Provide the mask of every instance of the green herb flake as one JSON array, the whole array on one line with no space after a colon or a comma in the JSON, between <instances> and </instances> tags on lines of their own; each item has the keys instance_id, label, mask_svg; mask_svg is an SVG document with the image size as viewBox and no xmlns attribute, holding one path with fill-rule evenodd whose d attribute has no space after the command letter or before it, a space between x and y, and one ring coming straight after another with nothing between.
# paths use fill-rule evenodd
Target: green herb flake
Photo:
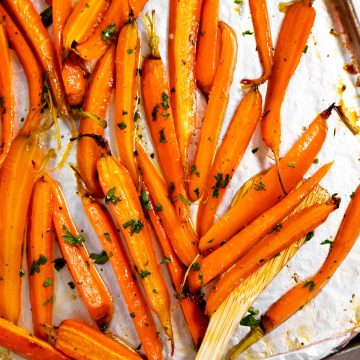
<instances>
[{"instance_id":1,"label":"green herb flake","mask_svg":"<svg viewBox=\"0 0 360 360\"><path fill-rule=\"evenodd\" d=\"M219 173L214 177L216 181L214 186L212 186L213 191L212 196L214 198L218 198L220 189L225 189L228 184L230 179L230 175L228 174L224 175L226 176L224 178L222 173Z\"/></svg>"},{"instance_id":2,"label":"green herb flake","mask_svg":"<svg viewBox=\"0 0 360 360\"><path fill-rule=\"evenodd\" d=\"M122 115L127 115L129 113L127 111L123 110L122 113Z\"/></svg>"},{"instance_id":3,"label":"green herb flake","mask_svg":"<svg viewBox=\"0 0 360 360\"><path fill-rule=\"evenodd\" d=\"M313 162L314 164L318 164L319 162L318 158L315 158Z\"/></svg>"},{"instance_id":4,"label":"green herb flake","mask_svg":"<svg viewBox=\"0 0 360 360\"><path fill-rule=\"evenodd\" d=\"M131 318L135 318L136 316L137 315L133 312L129 314L131 315L130 316Z\"/></svg>"},{"instance_id":5,"label":"green herb flake","mask_svg":"<svg viewBox=\"0 0 360 360\"><path fill-rule=\"evenodd\" d=\"M50 26L51 26L52 22L52 6L47 7L45 10L40 13L40 17L43 24L46 28Z\"/></svg>"},{"instance_id":6,"label":"green herb flake","mask_svg":"<svg viewBox=\"0 0 360 360\"><path fill-rule=\"evenodd\" d=\"M133 49L127 49L127 53L129 54L133 54Z\"/></svg>"},{"instance_id":7,"label":"green herb flake","mask_svg":"<svg viewBox=\"0 0 360 360\"><path fill-rule=\"evenodd\" d=\"M169 257L165 257L161 260L160 264L164 264L171 263L171 259Z\"/></svg>"},{"instance_id":8,"label":"green herb flake","mask_svg":"<svg viewBox=\"0 0 360 360\"><path fill-rule=\"evenodd\" d=\"M50 278L48 276L43 283L43 287L47 287L51 286L51 282L52 283Z\"/></svg>"},{"instance_id":9,"label":"green herb flake","mask_svg":"<svg viewBox=\"0 0 360 360\"><path fill-rule=\"evenodd\" d=\"M167 143L167 140L164 133L164 128L159 131L160 141L159 139L160 143Z\"/></svg>"},{"instance_id":10,"label":"green herb flake","mask_svg":"<svg viewBox=\"0 0 360 360\"><path fill-rule=\"evenodd\" d=\"M170 182L169 189L169 193L172 194L175 190L175 184L172 182Z\"/></svg>"},{"instance_id":11,"label":"green herb flake","mask_svg":"<svg viewBox=\"0 0 360 360\"><path fill-rule=\"evenodd\" d=\"M189 206L191 205L191 201L190 201L182 194L180 194L180 198L183 203Z\"/></svg>"},{"instance_id":12,"label":"green herb flake","mask_svg":"<svg viewBox=\"0 0 360 360\"><path fill-rule=\"evenodd\" d=\"M169 109L169 97L164 91L162 94L162 106L165 110Z\"/></svg>"},{"instance_id":13,"label":"green herb flake","mask_svg":"<svg viewBox=\"0 0 360 360\"><path fill-rule=\"evenodd\" d=\"M311 232L307 233L306 238L305 236L305 241L310 241L314 236L314 231L309 231Z\"/></svg>"},{"instance_id":14,"label":"green herb flake","mask_svg":"<svg viewBox=\"0 0 360 360\"><path fill-rule=\"evenodd\" d=\"M110 242L111 242L111 238L109 233L105 232L104 235L105 239Z\"/></svg>"},{"instance_id":15,"label":"green herb flake","mask_svg":"<svg viewBox=\"0 0 360 360\"><path fill-rule=\"evenodd\" d=\"M200 177L200 173L201 172L197 171L197 169L196 165L192 165L190 169L190 173L193 174L194 174L198 177Z\"/></svg>"},{"instance_id":16,"label":"green herb flake","mask_svg":"<svg viewBox=\"0 0 360 360\"><path fill-rule=\"evenodd\" d=\"M308 46L307 44L304 48L303 53L306 54L308 50Z\"/></svg>"},{"instance_id":17,"label":"green herb flake","mask_svg":"<svg viewBox=\"0 0 360 360\"><path fill-rule=\"evenodd\" d=\"M21 267L19 271L19 276L22 277L26 274L25 273L23 269Z\"/></svg>"},{"instance_id":18,"label":"green herb flake","mask_svg":"<svg viewBox=\"0 0 360 360\"><path fill-rule=\"evenodd\" d=\"M122 225L123 229L128 229L126 228L130 227L130 234L132 235L135 233L139 233L143 228L143 224L141 220L133 219L130 220Z\"/></svg>"},{"instance_id":19,"label":"green herb flake","mask_svg":"<svg viewBox=\"0 0 360 360\"><path fill-rule=\"evenodd\" d=\"M47 257L41 254L40 253L38 260L34 260L31 265L30 270L30 274L31 276L35 274L36 273L40 273L40 265L43 265L47 263Z\"/></svg>"},{"instance_id":20,"label":"green herb flake","mask_svg":"<svg viewBox=\"0 0 360 360\"><path fill-rule=\"evenodd\" d=\"M161 116L164 117L165 121L166 120L169 118L170 114L165 112L161 112Z\"/></svg>"},{"instance_id":21,"label":"green herb flake","mask_svg":"<svg viewBox=\"0 0 360 360\"><path fill-rule=\"evenodd\" d=\"M117 127L118 126L120 130L123 130L127 128L127 126L125 122L119 122L121 123L117 123Z\"/></svg>"},{"instance_id":22,"label":"green herb flake","mask_svg":"<svg viewBox=\"0 0 360 360\"><path fill-rule=\"evenodd\" d=\"M109 260L109 256L107 255L106 251L103 250L100 254L92 253L91 252L90 257L93 261L94 259L94 263L99 265L103 265L104 264Z\"/></svg>"},{"instance_id":23,"label":"green herb flake","mask_svg":"<svg viewBox=\"0 0 360 360\"><path fill-rule=\"evenodd\" d=\"M139 120L141 116L141 115L139 110L136 110L134 114L134 120L135 122Z\"/></svg>"},{"instance_id":24,"label":"green herb flake","mask_svg":"<svg viewBox=\"0 0 360 360\"><path fill-rule=\"evenodd\" d=\"M296 163L294 162L288 162L287 166L288 164L288 167L295 168L296 167Z\"/></svg>"},{"instance_id":25,"label":"green herb flake","mask_svg":"<svg viewBox=\"0 0 360 360\"><path fill-rule=\"evenodd\" d=\"M245 30L247 31L242 32L242 36L251 35L253 35L253 32L249 30Z\"/></svg>"},{"instance_id":26,"label":"green herb flake","mask_svg":"<svg viewBox=\"0 0 360 360\"><path fill-rule=\"evenodd\" d=\"M68 285L71 289L75 289L75 285L73 281L71 281L67 283Z\"/></svg>"},{"instance_id":27,"label":"green herb flake","mask_svg":"<svg viewBox=\"0 0 360 360\"><path fill-rule=\"evenodd\" d=\"M312 292L315 288L316 285L313 280L308 280L310 281L307 281L304 283L303 288L304 288L308 286L309 286L309 291Z\"/></svg>"},{"instance_id":28,"label":"green herb flake","mask_svg":"<svg viewBox=\"0 0 360 360\"><path fill-rule=\"evenodd\" d=\"M157 120L157 114L160 107L160 104L156 104L152 111L152 120L155 121Z\"/></svg>"},{"instance_id":29,"label":"green herb flake","mask_svg":"<svg viewBox=\"0 0 360 360\"><path fill-rule=\"evenodd\" d=\"M243 5L243 0L234 0L234 3L237 5L241 5L239 6Z\"/></svg>"},{"instance_id":30,"label":"green herb flake","mask_svg":"<svg viewBox=\"0 0 360 360\"><path fill-rule=\"evenodd\" d=\"M63 239L65 243L76 246L80 245L81 247L82 245L82 244L85 240L84 236L81 234L77 235L79 236L75 236L66 228L65 224L62 229L63 233L62 239Z\"/></svg>"},{"instance_id":31,"label":"green herb flake","mask_svg":"<svg viewBox=\"0 0 360 360\"><path fill-rule=\"evenodd\" d=\"M350 199L353 199L355 195L355 192L352 192L351 196L350 194Z\"/></svg>"},{"instance_id":32,"label":"green herb flake","mask_svg":"<svg viewBox=\"0 0 360 360\"><path fill-rule=\"evenodd\" d=\"M253 184L254 189L257 191L265 191L267 190L266 185L264 182L260 181L259 183L255 184Z\"/></svg>"},{"instance_id":33,"label":"green herb flake","mask_svg":"<svg viewBox=\"0 0 360 360\"><path fill-rule=\"evenodd\" d=\"M150 272L146 270L141 270L140 275L141 279L143 279L152 274L150 273L152 272Z\"/></svg>"},{"instance_id":34,"label":"green herb flake","mask_svg":"<svg viewBox=\"0 0 360 360\"><path fill-rule=\"evenodd\" d=\"M259 310L253 307L250 307L248 310L249 313L255 315L257 315L259 312Z\"/></svg>"},{"instance_id":35,"label":"green herb flake","mask_svg":"<svg viewBox=\"0 0 360 360\"><path fill-rule=\"evenodd\" d=\"M155 210L158 211L162 211L163 209L163 207L161 203L157 203L156 205L155 203Z\"/></svg>"},{"instance_id":36,"label":"green herb flake","mask_svg":"<svg viewBox=\"0 0 360 360\"><path fill-rule=\"evenodd\" d=\"M142 205L145 210L151 210L151 203L149 194L145 191L143 191L140 198L141 202Z\"/></svg>"},{"instance_id":37,"label":"green herb flake","mask_svg":"<svg viewBox=\"0 0 360 360\"><path fill-rule=\"evenodd\" d=\"M49 304L49 303L53 303L54 299L54 298L55 297L51 296L45 300L45 301L41 304L45 306Z\"/></svg>"},{"instance_id":38,"label":"green herb flake","mask_svg":"<svg viewBox=\"0 0 360 360\"><path fill-rule=\"evenodd\" d=\"M114 38L115 33L116 29L116 27L114 23L113 23L109 25L102 31L101 35L101 39L107 44L110 44Z\"/></svg>"},{"instance_id":39,"label":"green herb flake","mask_svg":"<svg viewBox=\"0 0 360 360\"><path fill-rule=\"evenodd\" d=\"M55 270L58 272L59 271L66 265L66 260L63 258L58 258L53 261Z\"/></svg>"},{"instance_id":40,"label":"green herb flake","mask_svg":"<svg viewBox=\"0 0 360 360\"><path fill-rule=\"evenodd\" d=\"M113 187L107 193L105 197L105 204L113 203L111 204L116 205L120 200L121 202L121 198L115 195L116 189L117 188Z\"/></svg>"},{"instance_id":41,"label":"green herb flake","mask_svg":"<svg viewBox=\"0 0 360 360\"><path fill-rule=\"evenodd\" d=\"M191 269L195 271L199 271L201 267L201 265L197 262L196 262L191 265Z\"/></svg>"},{"instance_id":42,"label":"green herb flake","mask_svg":"<svg viewBox=\"0 0 360 360\"><path fill-rule=\"evenodd\" d=\"M255 315L250 313L251 314L246 315L240 322L240 325L244 326L253 327L259 325L260 321L260 320L255 318Z\"/></svg>"},{"instance_id":43,"label":"green herb flake","mask_svg":"<svg viewBox=\"0 0 360 360\"><path fill-rule=\"evenodd\" d=\"M327 239L323 241L322 240L321 245L327 245L327 243L330 247L331 250L332 247L334 242L328 239Z\"/></svg>"}]
</instances>

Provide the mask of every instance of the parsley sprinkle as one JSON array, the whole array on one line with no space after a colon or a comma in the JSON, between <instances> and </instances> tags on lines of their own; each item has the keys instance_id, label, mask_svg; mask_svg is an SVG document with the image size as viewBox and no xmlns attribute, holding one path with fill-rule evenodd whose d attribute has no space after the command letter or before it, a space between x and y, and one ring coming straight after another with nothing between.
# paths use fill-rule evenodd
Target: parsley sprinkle
<instances>
[{"instance_id":1,"label":"parsley sprinkle","mask_svg":"<svg viewBox=\"0 0 360 360\"><path fill-rule=\"evenodd\" d=\"M140 275L141 278L143 279L150 275L152 273L146 270L141 270Z\"/></svg>"},{"instance_id":2,"label":"parsley sprinkle","mask_svg":"<svg viewBox=\"0 0 360 360\"><path fill-rule=\"evenodd\" d=\"M163 116L165 120L169 118L170 114L165 112L161 112L161 116Z\"/></svg>"},{"instance_id":3,"label":"parsley sprinkle","mask_svg":"<svg viewBox=\"0 0 360 360\"><path fill-rule=\"evenodd\" d=\"M122 225L123 229L128 229L126 228L130 227L130 234L133 235L134 233L138 233L143 229L143 225L141 221L142 220L131 219L131 220L127 222Z\"/></svg>"},{"instance_id":4,"label":"parsley sprinkle","mask_svg":"<svg viewBox=\"0 0 360 360\"><path fill-rule=\"evenodd\" d=\"M149 194L145 191L143 191L140 198L141 202L142 205L145 210L151 210L151 203Z\"/></svg>"},{"instance_id":5,"label":"parsley sprinkle","mask_svg":"<svg viewBox=\"0 0 360 360\"><path fill-rule=\"evenodd\" d=\"M84 236L82 235L81 234L76 237L67 229L65 225L62 227L63 235L62 237L65 243L72 245L78 246L78 245L82 246L82 244L85 240Z\"/></svg>"},{"instance_id":6,"label":"parsley sprinkle","mask_svg":"<svg viewBox=\"0 0 360 360\"><path fill-rule=\"evenodd\" d=\"M191 205L191 202L186 198L185 197L183 194L180 194L180 198L183 203L189 206Z\"/></svg>"},{"instance_id":7,"label":"parsley sprinkle","mask_svg":"<svg viewBox=\"0 0 360 360\"><path fill-rule=\"evenodd\" d=\"M165 110L169 109L169 99L168 95L164 92L162 94L162 106Z\"/></svg>"},{"instance_id":8,"label":"parsley sprinkle","mask_svg":"<svg viewBox=\"0 0 360 360\"><path fill-rule=\"evenodd\" d=\"M21 268L20 267L19 276L22 277L26 274L25 273L24 270Z\"/></svg>"},{"instance_id":9,"label":"parsley sprinkle","mask_svg":"<svg viewBox=\"0 0 360 360\"><path fill-rule=\"evenodd\" d=\"M90 255L90 259L91 257L92 261L93 259L95 264L102 265L106 263L109 259L109 257L106 252L106 251L103 250L100 254L92 253Z\"/></svg>"},{"instance_id":10,"label":"parsley sprinkle","mask_svg":"<svg viewBox=\"0 0 360 360\"><path fill-rule=\"evenodd\" d=\"M242 36L249 35L253 35L253 32L249 31L251 30L247 30L243 32L242 31Z\"/></svg>"},{"instance_id":11,"label":"parsley sprinkle","mask_svg":"<svg viewBox=\"0 0 360 360\"><path fill-rule=\"evenodd\" d=\"M121 201L120 197L115 196L116 187L112 187L108 192L105 197L105 204L109 204L110 202L114 205L115 205L120 201Z\"/></svg>"},{"instance_id":12,"label":"parsley sprinkle","mask_svg":"<svg viewBox=\"0 0 360 360\"><path fill-rule=\"evenodd\" d=\"M130 312L130 317L133 318L137 317L136 316L134 312L132 312L131 314Z\"/></svg>"},{"instance_id":13,"label":"parsley sprinkle","mask_svg":"<svg viewBox=\"0 0 360 360\"><path fill-rule=\"evenodd\" d=\"M310 241L314 236L314 231L310 231L307 235L306 234L305 241Z\"/></svg>"},{"instance_id":14,"label":"parsley sprinkle","mask_svg":"<svg viewBox=\"0 0 360 360\"><path fill-rule=\"evenodd\" d=\"M40 13L41 20L43 24L46 28L50 26L52 23L52 5L45 9L45 10Z\"/></svg>"},{"instance_id":15,"label":"parsley sprinkle","mask_svg":"<svg viewBox=\"0 0 360 360\"><path fill-rule=\"evenodd\" d=\"M315 158L313 162L314 164L318 164L319 161L318 158Z\"/></svg>"},{"instance_id":16,"label":"parsley sprinkle","mask_svg":"<svg viewBox=\"0 0 360 360\"><path fill-rule=\"evenodd\" d=\"M162 130L161 129L159 133L160 137L160 143L167 143L167 142L164 132L164 127Z\"/></svg>"},{"instance_id":17,"label":"parsley sprinkle","mask_svg":"<svg viewBox=\"0 0 360 360\"><path fill-rule=\"evenodd\" d=\"M351 196L350 194L350 199L353 199L355 195L355 192L352 192Z\"/></svg>"},{"instance_id":18,"label":"parsley sprinkle","mask_svg":"<svg viewBox=\"0 0 360 360\"><path fill-rule=\"evenodd\" d=\"M260 191L264 190L264 191L268 190L266 188L266 184L264 182L260 181L259 183L255 184L253 184L253 186L256 191Z\"/></svg>"},{"instance_id":19,"label":"parsley sprinkle","mask_svg":"<svg viewBox=\"0 0 360 360\"><path fill-rule=\"evenodd\" d=\"M315 288L316 285L313 280L308 280L310 281L307 281L304 283L303 288L304 288L308 286L309 286L309 291L312 292Z\"/></svg>"},{"instance_id":20,"label":"parsley sprinkle","mask_svg":"<svg viewBox=\"0 0 360 360\"><path fill-rule=\"evenodd\" d=\"M328 239L324 240L322 243L321 241L321 245L325 245L329 244L330 245L330 249L332 249L333 243L334 242Z\"/></svg>"},{"instance_id":21,"label":"parsley sprinkle","mask_svg":"<svg viewBox=\"0 0 360 360\"><path fill-rule=\"evenodd\" d=\"M127 115L129 113L127 111L123 110L122 113L122 115Z\"/></svg>"},{"instance_id":22,"label":"parsley sprinkle","mask_svg":"<svg viewBox=\"0 0 360 360\"><path fill-rule=\"evenodd\" d=\"M156 104L152 111L152 120L155 121L157 120L157 114L160 107L160 105L158 104Z\"/></svg>"},{"instance_id":23,"label":"parsley sprinkle","mask_svg":"<svg viewBox=\"0 0 360 360\"><path fill-rule=\"evenodd\" d=\"M260 320L255 318L255 314L251 313L247 315L240 321L240 325L245 326L253 327L259 325L260 321Z\"/></svg>"},{"instance_id":24,"label":"parsley sprinkle","mask_svg":"<svg viewBox=\"0 0 360 360\"><path fill-rule=\"evenodd\" d=\"M169 193L172 194L175 190L175 184L172 182L171 181L169 188Z\"/></svg>"},{"instance_id":25,"label":"parsley sprinkle","mask_svg":"<svg viewBox=\"0 0 360 360\"><path fill-rule=\"evenodd\" d=\"M196 262L191 265L191 269L195 271L199 271L201 267L199 263Z\"/></svg>"},{"instance_id":26,"label":"parsley sprinkle","mask_svg":"<svg viewBox=\"0 0 360 360\"><path fill-rule=\"evenodd\" d=\"M51 286L51 280L48 276L43 283L43 287L47 287Z\"/></svg>"},{"instance_id":27,"label":"parsley sprinkle","mask_svg":"<svg viewBox=\"0 0 360 360\"><path fill-rule=\"evenodd\" d=\"M225 189L228 184L230 179L230 175L228 174L227 173L224 179L222 173L219 173L214 177L216 181L214 186L212 186L213 191L212 196L214 198L218 198L220 189Z\"/></svg>"},{"instance_id":28,"label":"parsley sprinkle","mask_svg":"<svg viewBox=\"0 0 360 360\"><path fill-rule=\"evenodd\" d=\"M234 3L237 5L243 5L243 0L234 0Z\"/></svg>"},{"instance_id":29,"label":"parsley sprinkle","mask_svg":"<svg viewBox=\"0 0 360 360\"><path fill-rule=\"evenodd\" d=\"M130 54L132 54L133 53L133 49L127 49L127 53Z\"/></svg>"},{"instance_id":30,"label":"parsley sprinkle","mask_svg":"<svg viewBox=\"0 0 360 360\"><path fill-rule=\"evenodd\" d=\"M43 265L47 263L47 259L44 255L40 254L39 259L35 261L35 259L32 263L30 270L30 275L34 275L36 273L40 273L40 265Z\"/></svg>"},{"instance_id":31,"label":"parsley sprinkle","mask_svg":"<svg viewBox=\"0 0 360 360\"><path fill-rule=\"evenodd\" d=\"M135 122L140 119L141 115L139 110L136 110L134 114L134 120Z\"/></svg>"},{"instance_id":32,"label":"parsley sprinkle","mask_svg":"<svg viewBox=\"0 0 360 360\"><path fill-rule=\"evenodd\" d=\"M159 203L155 205L156 212L157 211L162 211L163 209L163 207L161 203Z\"/></svg>"},{"instance_id":33,"label":"parsley sprinkle","mask_svg":"<svg viewBox=\"0 0 360 360\"><path fill-rule=\"evenodd\" d=\"M124 123L126 122L121 122L116 125L121 129L119 130L123 130L128 126Z\"/></svg>"},{"instance_id":34,"label":"parsley sprinkle","mask_svg":"<svg viewBox=\"0 0 360 360\"><path fill-rule=\"evenodd\" d=\"M63 258L58 258L53 261L55 270L58 271L59 271L65 266L66 262L67 261Z\"/></svg>"},{"instance_id":35,"label":"parsley sprinkle","mask_svg":"<svg viewBox=\"0 0 360 360\"><path fill-rule=\"evenodd\" d=\"M201 172L197 171L197 169L196 165L192 165L190 169L190 173L193 174L194 174L198 177L200 177L200 173Z\"/></svg>"},{"instance_id":36,"label":"parsley sprinkle","mask_svg":"<svg viewBox=\"0 0 360 360\"><path fill-rule=\"evenodd\" d=\"M287 166L288 164L288 167L295 168L296 167L296 163L294 162L288 162Z\"/></svg>"},{"instance_id":37,"label":"parsley sprinkle","mask_svg":"<svg viewBox=\"0 0 360 360\"><path fill-rule=\"evenodd\" d=\"M54 297L52 296L51 296L45 300L45 301L41 304L45 306L48 305L48 304L53 302L54 301Z\"/></svg>"},{"instance_id":38,"label":"parsley sprinkle","mask_svg":"<svg viewBox=\"0 0 360 360\"><path fill-rule=\"evenodd\" d=\"M169 257L165 257L161 260L160 264L162 264L171 263L171 259Z\"/></svg>"},{"instance_id":39,"label":"parsley sprinkle","mask_svg":"<svg viewBox=\"0 0 360 360\"><path fill-rule=\"evenodd\" d=\"M116 27L114 23L109 25L102 31L101 36L101 38L106 44L110 44L112 41L113 40L116 29Z\"/></svg>"},{"instance_id":40,"label":"parsley sprinkle","mask_svg":"<svg viewBox=\"0 0 360 360\"><path fill-rule=\"evenodd\" d=\"M306 45L303 51L304 54L306 54L308 50L308 45Z\"/></svg>"}]
</instances>

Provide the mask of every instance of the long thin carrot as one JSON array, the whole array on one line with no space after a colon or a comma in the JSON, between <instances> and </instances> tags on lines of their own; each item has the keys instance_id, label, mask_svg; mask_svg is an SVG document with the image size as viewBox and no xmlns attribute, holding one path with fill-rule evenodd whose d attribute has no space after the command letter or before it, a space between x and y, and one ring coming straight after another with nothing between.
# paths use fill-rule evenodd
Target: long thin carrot
<instances>
[{"instance_id":1,"label":"long thin carrot","mask_svg":"<svg viewBox=\"0 0 360 360\"><path fill-rule=\"evenodd\" d=\"M219 244L234 235L243 227L281 200L285 195L280 184L278 176L278 169L274 165L258 184L254 184L253 188L233 207L226 212L210 229L200 240L201 249L205 249ZM317 154L320 150L325 140L327 132L327 126L326 119L331 115L332 106L316 117L307 130L280 161L280 168L283 184L287 191L291 191L303 177L313 162Z\"/></svg>"},{"instance_id":2,"label":"long thin carrot","mask_svg":"<svg viewBox=\"0 0 360 360\"><path fill-rule=\"evenodd\" d=\"M229 92L235 67L237 55L237 42L235 33L229 26L220 21L221 35L221 52L220 61L216 71L214 81L212 86L206 111L202 126L201 133L194 164L191 169L190 183L189 186L189 197L194 201L203 196L205 188L205 184L209 176L209 171L213 162L220 130L228 101L229 97Z\"/></svg>"},{"instance_id":3,"label":"long thin carrot","mask_svg":"<svg viewBox=\"0 0 360 360\"><path fill-rule=\"evenodd\" d=\"M202 235L206 233L213 223L216 212L221 201L225 193L227 186L233 175L245 151L254 132L261 115L262 107L262 97L256 86L246 94L246 96L241 101L231 122L228 128L224 138L218 150L205 185L204 200L200 202L197 218L197 226L199 234Z\"/></svg>"}]
</instances>

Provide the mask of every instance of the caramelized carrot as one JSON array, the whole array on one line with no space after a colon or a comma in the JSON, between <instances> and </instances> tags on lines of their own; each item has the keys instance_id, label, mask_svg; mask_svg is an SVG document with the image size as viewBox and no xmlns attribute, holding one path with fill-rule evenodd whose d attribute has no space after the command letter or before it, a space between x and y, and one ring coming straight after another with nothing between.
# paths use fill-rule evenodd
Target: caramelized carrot
<instances>
[{"instance_id":1,"label":"caramelized carrot","mask_svg":"<svg viewBox=\"0 0 360 360\"><path fill-rule=\"evenodd\" d=\"M200 282L197 272L191 271L189 278L189 286L192 291L199 289L202 284L206 284L218 276L223 272L228 269L237 261L255 244L264 236L273 230L291 211L295 209L314 188L327 173L333 164L329 163L320 168L311 178L300 186L271 208L262 214L222 246L217 249L204 258L198 261L202 272L202 278Z\"/></svg>"},{"instance_id":2,"label":"caramelized carrot","mask_svg":"<svg viewBox=\"0 0 360 360\"><path fill-rule=\"evenodd\" d=\"M225 193L227 186L233 175L247 147L254 132L261 115L262 105L262 97L256 86L247 93L240 103L218 150L213 164L206 180L204 195L204 199L200 204L197 217L197 222L199 234L202 235L208 231L212 224L219 205Z\"/></svg>"},{"instance_id":3,"label":"caramelized carrot","mask_svg":"<svg viewBox=\"0 0 360 360\"><path fill-rule=\"evenodd\" d=\"M189 189L189 197L194 201L204 194L205 184L209 176L209 171L213 161L216 149L219 134L225 112L229 97L229 92L235 67L237 55L237 44L235 32L229 26L224 23L220 22L221 34L221 44L222 42L220 61L216 71L214 81L212 86L206 111L202 126L201 133L194 164L191 170Z\"/></svg>"},{"instance_id":4,"label":"caramelized carrot","mask_svg":"<svg viewBox=\"0 0 360 360\"><path fill-rule=\"evenodd\" d=\"M264 143L273 151L277 164L279 160L281 131L280 116L281 107L290 80L296 69L304 49L316 16L315 10L313 9L311 0L302 0L291 5L287 11L281 28L276 47L274 57L274 62L268 84L261 130Z\"/></svg>"},{"instance_id":5,"label":"caramelized carrot","mask_svg":"<svg viewBox=\"0 0 360 360\"><path fill-rule=\"evenodd\" d=\"M22 262L22 254L23 238L28 208L32 190L42 158L42 151L33 137L17 137L12 144L9 153L4 162L0 174L0 196L1 200L0 213L0 245L1 249L0 256L0 316L16 323L20 312L21 302L20 289L21 291L21 278L19 274Z\"/></svg>"},{"instance_id":6,"label":"caramelized carrot","mask_svg":"<svg viewBox=\"0 0 360 360\"><path fill-rule=\"evenodd\" d=\"M321 224L325 222L330 213L338 207L339 199L336 199L328 203L318 205L314 205L303 210L292 216L282 224L280 231L275 231L263 239L251 248L242 259L219 280L207 300L206 313L210 315L214 313L225 299L230 295L232 291L238 287L241 283L258 269L265 263L280 253L296 241Z\"/></svg>"},{"instance_id":7,"label":"caramelized carrot","mask_svg":"<svg viewBox=\"0 0 360 360\"><path fill-rule=\"evenodd\" d=\"M243 79L241 82L244 84L261 84L268 80L271 74L273 63L273 47L268 12L267 7L266 0L249 0L250 7L256 42L256 49L263 67L263 73L259 78L250 80L248 79Z\"/></svg>"},{"instance_id":8,"label":"caramelized carrot","mask_svg":"<svg viewBox=\"0 0 360 360\"><path fill-rule=\"evenodd\" d=\"M113 44L97 64L91 78L85 103L84 110L90 117L81 119L79 130L80 136L83 134L89 134L104 135L104 128L94 117L101 119L105 118L111 97L114 79L115 51L115 47ZM101 155L101 150L94 139L87 137L83 137L79 139L77 151L77 160L79 171L89 190L95 197L102 197L103 193L98 178L96 164Z\"/></svg>"},{"instance_id":9,"label":"caramelized carrot","mask_svg":"<svg viewBox=\"0 0 360 360\"><path fill-rule=\"evenodd\" d=\"M285 195L280 184L278 176L278 170L275 165L268 172L259 183L254 185L249 192L220 218L200 240L202 250L217 245L229 238L264 212L282 199ZM313 162L317 154L320 150L325 140L327 132L327 126L326 119L331 115L332 106L316 117L307 130L293 146L280 162L280 168L283 184L287 191L291 191L303 177Z\"/></svg>"}]
</instances>

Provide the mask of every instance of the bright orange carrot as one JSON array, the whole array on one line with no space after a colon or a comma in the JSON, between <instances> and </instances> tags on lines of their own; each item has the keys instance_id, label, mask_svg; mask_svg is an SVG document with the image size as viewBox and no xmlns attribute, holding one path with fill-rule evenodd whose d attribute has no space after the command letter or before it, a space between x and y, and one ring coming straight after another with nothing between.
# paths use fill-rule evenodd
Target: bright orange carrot
<instances>
[{"instance_id":1,"label":"bright orange carrot","mask_svg":"<svg viewBox=\"0 0 360 360\"><path fill-rule=\"evenodd\" d=\"M268 84L261 129L264 142L273 151L277 164L279 160L281 131L280 116L281 107L290 80L298 65L315 19L316 13L312 6L312 0L302 0L291 5L287 11L281 28L276 47L274 57L274 62Z\"/></svg>"},{"instance_id":2,"label":"bright orange carrot","mask_svg":"<svg viewBox=\"0 0 360 360\"><path fill-rule=\"evenodd\" d=\"M221 44L222 42L220 61L216 71L214 81L212 86L206 111L202 126L201 133L194 164L191 169L190 183L189 186L189 197L194 201L203 196L205 188L205 184L209 176L209 171L214 159L219 134L229 97L229 92L235 67L237 55L237 44L235 32L229 26L224 23L220 22L221 34Z\"/></svg>"},{"instance_id":3,"label":"bright orange carrot","mask_svg":"<svg viewBox=\"0 0 360 360\"><path fill-rule=\"evenodd\" d=\"M260 93L255 86L241 101L233 118L228 128L224 138L218 150L205 185L204 199L200 204L197 217L197 225L199 234L202 235L206 233L213 223L216 212L221 201L225 193L227 186L233 175L245 151L254 132L261 115L262 105L262 98Z\"/></svg>"},{"instance_id":4,"label":"bright orange carrot","mask_svg":"<svg viewBox=\"0 0 360 360\"><path fill-rule=\"evenodd\" d=\"M20 289L21 291L21 278L19 274L22 262L22 252L23 238L30 199L33 185L35 182L42 159L42 150L33 137L18 137L13 141L8 155L3 164L0 174L0 196L1 200L0 213L0 244L1 248L0 257L0 316L16 323L20 312L21 302Z\"/></svg>"},{"instance_id":5,"label":"bright orange carrot","mask_svg":"<svg viewBox=\"0 0 360 360\"><path fill-rule=\"evenodd\" d=\"M229 238L264 212L282 199L285 195L280 184L278 176L278 169L274 165L258 184L254 184L253 188L240 200L220 218L200 240L201 248L202 249L218 245ZM332 106L316 117L307 130L293 146L280 162L280 170L283 184L287 191L291 191L303 177L313 162L317 154L320 150L326 137L327 131L327 126L326 119L331 115Z\"/></svg>"}]
</instances>

